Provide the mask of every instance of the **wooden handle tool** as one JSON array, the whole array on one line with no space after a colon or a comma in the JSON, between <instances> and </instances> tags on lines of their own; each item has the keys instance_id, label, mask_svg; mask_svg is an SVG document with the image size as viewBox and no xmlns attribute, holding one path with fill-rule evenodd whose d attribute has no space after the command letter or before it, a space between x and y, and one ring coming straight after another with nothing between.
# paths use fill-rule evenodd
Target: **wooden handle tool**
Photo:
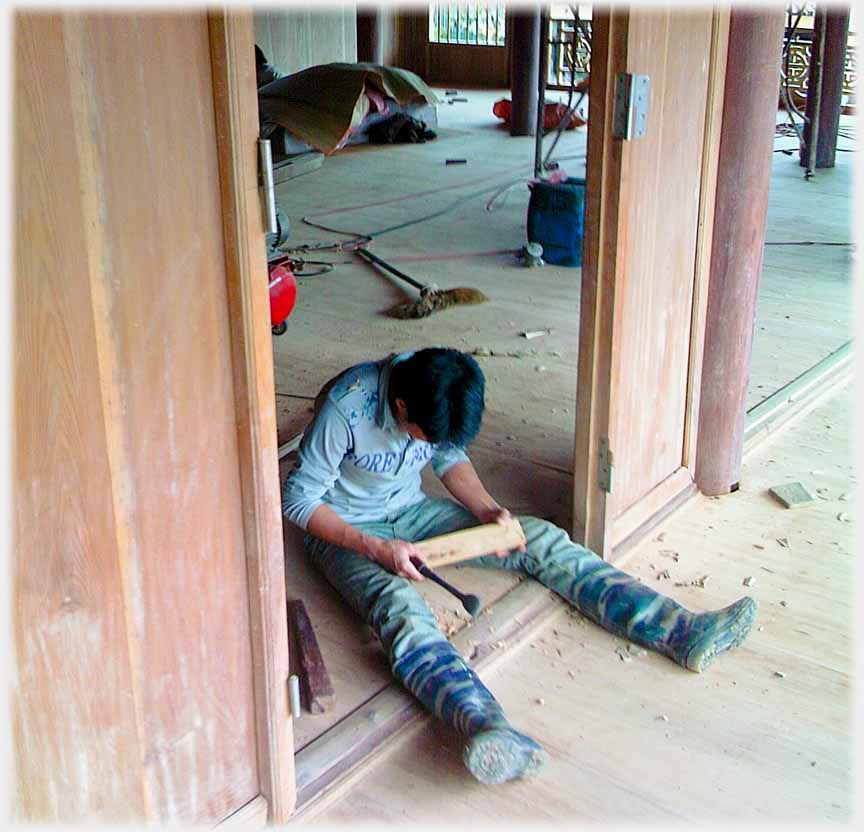
<instances>
[{"instance_id":1,"label":"wooden handle tool","mask_svg":"<svg viewBox=\"0 0 864 832\"><path fill-rule=\"evenodd\" d=\"M482 602L478 596L471 594L464 594L416 558L412 558L412 561L422 575L430 579L450 593L460 601L465 609L472 617L476 617L482 607Z\"/></svg>"}]
</instances>

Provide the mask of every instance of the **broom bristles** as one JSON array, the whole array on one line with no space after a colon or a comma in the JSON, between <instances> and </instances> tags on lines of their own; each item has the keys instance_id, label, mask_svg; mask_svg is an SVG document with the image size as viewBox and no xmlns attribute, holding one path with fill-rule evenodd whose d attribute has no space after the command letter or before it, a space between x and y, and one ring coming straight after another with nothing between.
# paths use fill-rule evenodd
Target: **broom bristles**
<instances>
[{"instance_id":1,"label":"broom bristles","mask_svg":"<svg viewBox=\"0 0 864 832\"><path fill-rule=\"evenodd\" d=\"M403 319L426 317L437 311L460 305L473 305L485 302L488 298L479 290L469 287L457 287L452 289L428 291L422 293L420 298L416 302L398 304L388 309L388 316Z\"/></svg>"}]
</instances>

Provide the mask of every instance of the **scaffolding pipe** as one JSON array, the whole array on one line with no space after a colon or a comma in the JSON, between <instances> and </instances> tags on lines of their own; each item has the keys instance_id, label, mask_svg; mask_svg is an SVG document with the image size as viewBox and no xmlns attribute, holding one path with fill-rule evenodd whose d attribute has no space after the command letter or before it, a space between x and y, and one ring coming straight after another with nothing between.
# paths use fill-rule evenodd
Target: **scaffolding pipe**
<instances>
[{"instance_id":1,"label":"scaffolding pipe","mask_svg":"<svg viewBox=\"0 0 864 832\"><path fill-rule=\"evenodd\" d=\"M816 11L818 35L811 57L811 74L808 84L808 95L807 112L809 119L809 130L806 135L807 147L807 164L805 172L805 179L812 178L815 170L818 145L824 63L827 8L823 6Z\"/></svg>"},{"instance_id":2,"label":"scaffolding pipe","mask_svg":"<svg viewBox=\"0 0 864 832\"><path fill-rule=\"evenodd\" d=\"M548 47L550 23L549 6L541 6L540 15L539 40L539 63L537 105L537 117L535 133L535 151L534 174L535 179L540 179L542 171L542 149L544 129L545 109L545 96L548 71Z\"/></svg>"}]
</instances>

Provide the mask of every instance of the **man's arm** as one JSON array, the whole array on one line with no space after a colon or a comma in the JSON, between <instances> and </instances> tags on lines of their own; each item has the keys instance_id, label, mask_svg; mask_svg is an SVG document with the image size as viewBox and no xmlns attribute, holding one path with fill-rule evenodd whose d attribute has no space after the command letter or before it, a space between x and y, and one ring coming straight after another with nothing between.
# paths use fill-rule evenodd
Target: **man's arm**
<instances>
[{"instance_id":1,"label":"man's arm","mask_svg":"<svg viewBox=\"0 0 864 832\"><path fill-rule=\"evenodd\" d=\"M359 553L378 563L389 571L411 580L420 581L423 577L411 561L412 556L422 560L422 556L412 543L406 541L381 538L367 534L345 521L327 505L321 503L308 520L307 529L311 534L331 544Z\"/></svg>"},{"instance_id":2,"label":"man's arm","mask_svg":"<svg viewBox=\"0 0 864 832\"><path fill-rule=\"evenodd\" d=\"M441 478L442 482L453 497L457 500L483 523L496 522L501 512L505 511L486 490L470 461L456 463L448 468Z\"/></svg>"},{"instance_id":3,"label":"man's arm","mask_svg":"<svg viewBox=\"0 0 864 832\"><path fill-rule=\"evenodd\" d=\"M345 419L325 395L316 407L316 414L301 443L297 462L285 483L282 505L283 513L290 521L329 543L355 551L371 559L390 571L412 580L423 580L422 576L411 562L411 557L423 558L411 543L380 538L365 534L345 521L323 501L323 497L338 479L342 460L353 443L350 427Z\"/></svg>"},{"instance_id":4,"label":"man's arm","mask_svg":"<svg viewBox=\"0 0 864 832\"><path fill-rule=\"evenodd\" d=\"M470 461L456 463L448 468L441 477L441 481L453 497L472 513L482 523L489 523L496 522L507 525L511 518L510 512L499 504L486 490ZM510 553L506 550L495 552L501 558ZM518 548L524 551L524 545Z\"/></svg>"}]
</instances>

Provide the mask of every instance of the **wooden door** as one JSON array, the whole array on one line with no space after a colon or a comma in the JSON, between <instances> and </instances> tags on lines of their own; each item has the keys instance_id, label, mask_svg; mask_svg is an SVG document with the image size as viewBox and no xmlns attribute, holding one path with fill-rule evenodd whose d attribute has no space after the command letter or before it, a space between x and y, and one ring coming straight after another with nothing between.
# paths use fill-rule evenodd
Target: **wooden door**
<instances>
[{"instance_id":1,"label":"wooden door","mask_svg":"<svg viewBox=\"0 0 864 832\"><path fill-rule=\"evenodd\" d=\"M592 43L585 254L580 331L574 513L577 528L591 548L613 559L621 544L640 535L694 487L695 439L713 203L729 15L708 7L698 10L621 8L595 16ZM646 130L643 136L628 140L613 137L614 91L618 73L649 75L650 93ZM604 480L605 447L611 452L612 476L611 492Z\"/></svg>"},{"instance_id":2,"label":"wooden door","mask_svg":"<svg viewBox=\"0 0 864 832\"><path fill-rule=\"evenodd\" d=\"M213 824L264 796L275 819L285 819L292 805L293 759L286 701L287 645L266 270L255 181L256 110L251 16L231 17L189 11L182 14L19 14L15 21L15 502L14 619L17 672L14 706L17 816L35 821L130 820Z\"/></svg>"}]
</instances>

